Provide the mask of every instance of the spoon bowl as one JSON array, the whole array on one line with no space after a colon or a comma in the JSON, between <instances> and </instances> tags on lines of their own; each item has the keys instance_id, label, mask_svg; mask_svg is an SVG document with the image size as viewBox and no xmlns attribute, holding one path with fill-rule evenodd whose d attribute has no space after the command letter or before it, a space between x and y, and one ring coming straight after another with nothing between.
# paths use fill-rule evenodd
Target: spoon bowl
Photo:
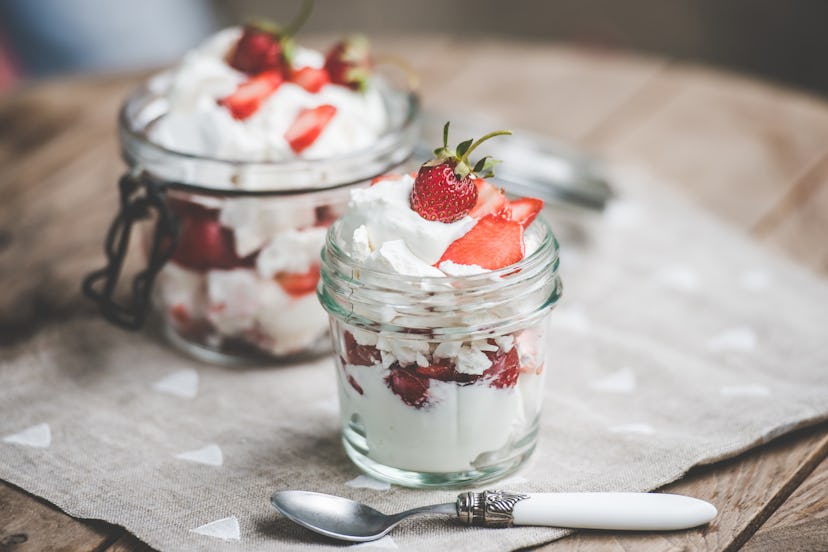
<instances>
[{"instance_id":1,"label":"spoon bowl","mask_svg":"<svg viewBox=\"0 0 828 552\"><path fill-rule=\"evenodd\" d=\"M456 507L454 503L417 508L393 515L386 515L364 504L338 496L305 491L278 491L271 496L271 503L282 514L296 523L320 534L336 539L360 542L375 540L384 536L403 520L411 515L432 513L437 514L456 514Z\"/></svg>"}]
</instances>

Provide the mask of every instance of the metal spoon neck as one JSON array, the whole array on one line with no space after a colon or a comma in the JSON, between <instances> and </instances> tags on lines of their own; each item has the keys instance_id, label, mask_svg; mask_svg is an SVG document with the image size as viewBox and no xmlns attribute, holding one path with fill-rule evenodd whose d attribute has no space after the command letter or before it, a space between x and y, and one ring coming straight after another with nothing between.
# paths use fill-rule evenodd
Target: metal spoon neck
<instances>
[{"instance_id":1,"label":"metal spoon neck","mask_svg":"<svg viewBox=\"0 0 828 552\"><path fill-rule=\"evenodd\" d=\"M389 516L394 519L396 524L397 523L408 517L416 515L448 515L457 516L457 505L453 501L452 503L448 503L432 505L415 508L396 514Z\"/></svg>"}]
</instances>

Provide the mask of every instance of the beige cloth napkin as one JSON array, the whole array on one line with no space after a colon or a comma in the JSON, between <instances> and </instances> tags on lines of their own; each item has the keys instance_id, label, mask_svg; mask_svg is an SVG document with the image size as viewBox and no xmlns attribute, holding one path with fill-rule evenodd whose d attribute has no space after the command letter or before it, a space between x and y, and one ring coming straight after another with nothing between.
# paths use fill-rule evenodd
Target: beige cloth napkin
<instances>
[{"instance_id":1,"label":"beige cloth napkin","mask_svg":"<svg viewBox=\"0 0 828 552\"><path fill-rule=\"evenodd\" d=\"M822 280L754 245L750 239L664 191L644 173L624 169L614 176L619 197L604 214L573 219L552 213L563 246L564 301L552 314L545 403L539 449L530 464L516 476L496 486L520 491L649 490L677 479L692 466L731 456L790 429L828 418L828 349L826 342L828 287ZM344 455L339 442L334 368L330 359L277 368L227 369L192 361L148 336L122 332L98 320L77 320L44 333L17 349L3 351L0 367L0 477L46 499L75 516L102 519L121 525L154 547L166 550L301 550L334 545L278 517L268 502L274 490L296 488L346 495L388 512L454 499L456 492L389 488L360 476ZM553 528L467 529L435 518L406 522L389 537L367 546L374 549L487 551L514 549L558 539L566 532Z\"/></svg>"}]
</instances>

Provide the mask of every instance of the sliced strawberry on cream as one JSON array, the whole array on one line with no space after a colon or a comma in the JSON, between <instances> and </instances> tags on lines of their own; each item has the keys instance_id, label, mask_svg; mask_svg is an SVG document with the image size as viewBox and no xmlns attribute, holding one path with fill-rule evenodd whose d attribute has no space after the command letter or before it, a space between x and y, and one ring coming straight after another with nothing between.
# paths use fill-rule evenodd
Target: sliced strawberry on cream
<instances>
[{"instance_id":1,"label":"sliced strawberry on cream","mask_svg":"<svg viewBox=\"0 0 828 552\"><path fill-rule=\"evenodd\" d=\"M292 150L296 153L300 153L312 145L319 137L332 118L336 115L337 109L334 105L324 104L314 108L306 109L301 111L288 129L284 136Z\"/></svg>"},{"instance_id":2,"label":"sliced strawberry on cream","mask_svg":"<svg viewBox=\"0 0 828 552\"><path fill-rule=\"evenodd\" d=\"M509 203L505 195L501 189L491 184L484 179L480 178L474 181L476 187L478 192L477 201L469 213L469 216L478 219L490 214L503 215L509 212Z\"/></svg>"},{"instance_id":3,"label":"sliced strawberry on cream","mask_svg":"<svg viewBox=\"0 0 828 552\"><path fill-rule=\"evenodd\" d=\"M293 71L289 81L300 86L310 93L316 93L320 91L323 86L331 82L328 73L324 68L303 67Z\"/></svg>"},{"instance_id":4,"label":"sliced strawberry on cream","mask_svg":"<svg viewBox=\"0 0 828 552\"><path fill-rule=\"evenodd\" d=\"M475 265L488 270L495 270L515 263L521 260L524 255L523 227L517 221L507 220L491 213L483 218L468 232L449 246L437 264L447 261L463 265Z\"/></svg>"},{"instance_id":5,"label":"sliced strawberry on cream","mask_svg":"<svg viewBox=\"0 0 828 552\"><path fill-rule=\"evenodd\" d=\"M301 273L288 273L286 272L278 273L273 277L285 291L287 293L293 297L298 297L306 295L315 291L320 275L320 269L319 265L313 265L307 272Z\"/></svg>"},{"instance_id":6,"label":"sliced strawberry on cream","mask_svg":"<svg viewBox=\"0 0 828 552\"><path fill-rule=\"evenodd\" d=\"M511 201L508 203L511 220L518 222L525 229L533 222L537 215L542 209L544 204L542 200L534 198L525 197Z\"/></svg>"},{"instance_id":7,"label":"sliced strawberry on cream","mask_svg":"<svg viewBox=\"0 0 828 552\"><path fill-rule=\"evenodd\" d=\"M278 89L284 80L280 72L272 69L259 74L240 84L232 94L218 100L218 104L227 108L235 119L243 120L248 118L258 111L263 102Z\"/></svg>"}]
</instances>

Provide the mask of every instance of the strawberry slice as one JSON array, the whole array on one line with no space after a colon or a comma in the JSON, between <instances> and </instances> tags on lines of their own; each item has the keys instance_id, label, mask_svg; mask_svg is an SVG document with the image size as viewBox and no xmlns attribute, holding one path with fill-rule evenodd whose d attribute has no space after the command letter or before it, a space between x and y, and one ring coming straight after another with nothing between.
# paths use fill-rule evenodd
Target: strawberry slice
<instances>
[{"instance_id":1,"label":"strawberry slice","mask_svg":"<svg viewBox=\"0 0 828 552\"><path fill-rule=\"evenodd\" d=\"M371 366L380 362L381 358L379 351L375 347L368 345L359 345L351 332L345 331L344 336L345 346L347 358L347 362L353 365L367 366Z\"/></svg>"},{"instance_id":2,"label":"strawberry slice","mask_svg":"<svg viewBox=\"0 0 828 552\"><path fill-rule=\"evenodd\" d=\"M361 395L364 395L364 391L363 389L352 375L348 374L347 375L347 380L352 387Z\"/></svg>"},{"instance_id":3,"label":"strawberry slice","mask_svg":"<svg viewBox=\"0 0 828 552\"><path fill-rule=\"evenodd\" d=\"M424 406L428 399L429 380L405 368L400 367L398 363L391 364L389 375L384 380L393 393L399 396L405 404L416 408L420 408Z\"/></svg>"},{"instance_id":4,"label":"strawberry slice","mask_svg":"<svg viewBox=\"0 0 828 552\"><path fill-rule=\"evenodd\" d=\"M235 255L234 238L231 230L220 225L217 211L191 202L170 199L169 207L179 219L180 225L178 241L171 260L185 267L198 271L213 269L228 269L245 266L252 266L255 261L255 253L243 259Z\"/></svg>"},{"instance_id":5,"label":"strawberry slice","mask_svg":"<svg viewBox=\"0 0 828 552\"><path fill-rule=\"evenodd\" d=\"M217 103L227 108L235 119L243 120L254 114L265 100L278 89L284 80L281 74L275 70L270 70L259 74L240 84L232 94L218 100Z\"/></svg>"},{"instance_id":6,"label":"strawberry slice","mask_svg":"<svg viewBox=\"0 0 828 552\"><path fill-rule=\"evenodd\" d=\"M276 274L274 278L285 291L293 297L301 297L316 290L316 287L320 277L320 265L314 265L306 273L293 273L281 272Z\"/></svg>"},{"instance_id":7,"label":"strawberry slice","mask_svg":"<svg viewBox=\"0 0 828 552\"><path fill-rule=\"evenodd\" d=\"M511 213L511 220L515 221L521 224L524 229L528 227L536 217L543 207L544 203L541 199L525 197L508 202Z\"/></svg>"},{"instance_id":8,"label":"strawberry slice","mask_svg":"<svg viewBox=\"0 0 828 552\"><path fill-rule=\"evenodd\" d=\"M520 371L519 357L516 347L512 347L506 354L501 350L489 352L485 353L493 363L484 373L482 377L490 380L490 386L497 388L510 388L516 385Z\"/></svg>"},{"instance_id":9,"label":"strawberry slice","mask_svg":"<svg viewBox=\"0 0 828 552\"><path fill-rule=\"evenodd\" d=\"M398 173L391 172L376 177L371 180L370 185L371 186L383 181L388 180L395 180L400 178L402 176ZM416 173L413 173L415 177L416 177Z\"/></svg>"},{"instance_id":10,"label":"strawberry slice","mask_svg":"<svg viewBox=\"0 0 828 552\"><path fill-rule=\"evenodd\" d=\"M448 260L458 264L471 265L476 265L489 270L494 270L508 266L521 260L524 255L523 227L518 222L506 219L495 214L489 214L478 221L476 225L467 233L449 245L437 265Z\"/></svg>"},{"instance_id":11,"label":"strawberry slice","mask_svg":"<svg viewBox=\"0 0 828 552\"><path fill-rule=\"evenodd\" d=\"M301 86L307 91L311 93L318 93L324 85L330 83L330 78L327 71L323 68L304 67L295 70L291 76L290 81Z\"/></svg>"},{"instance_id":12,"label":"strawberry slice","mask_svg":"<svg viewBox=\"0 0 828 552\"><path fill-rule=\"evenodd\" d=\"M449 381L461 383L472 383L481 377L477 375L463 373L456 371L455 367L449 360L443 360L433 363L427 366L415 366L414 371L419 375L428 378L447 382Z\"/></svg>"},{"instance_id":13,"label":"strawberry slice","mask_svg":"<svg viewBox=\"0 0 828 552\"><path fill-rule=\"evenodd\" d=\"M336 113L337 109L334 105L324 104L313 108L302 110L287 131L284 136L291 148L296 154L300 153L313 144Z\"/></svg>"},{"instance_id":14,"label":"strawberry slice","mask_svg":"<svg viewBox=\"0 0 828 552\"><path fill-rule=\"evenodd\" d=\"M493 214L505 216L508 212L509 207L509 203L505 195L502 190L494 186L483 179L480 178L473 181L478 191L476 203L469 213L470 216L479 220L488 215Z\"/></svg>"}]
</instances>

